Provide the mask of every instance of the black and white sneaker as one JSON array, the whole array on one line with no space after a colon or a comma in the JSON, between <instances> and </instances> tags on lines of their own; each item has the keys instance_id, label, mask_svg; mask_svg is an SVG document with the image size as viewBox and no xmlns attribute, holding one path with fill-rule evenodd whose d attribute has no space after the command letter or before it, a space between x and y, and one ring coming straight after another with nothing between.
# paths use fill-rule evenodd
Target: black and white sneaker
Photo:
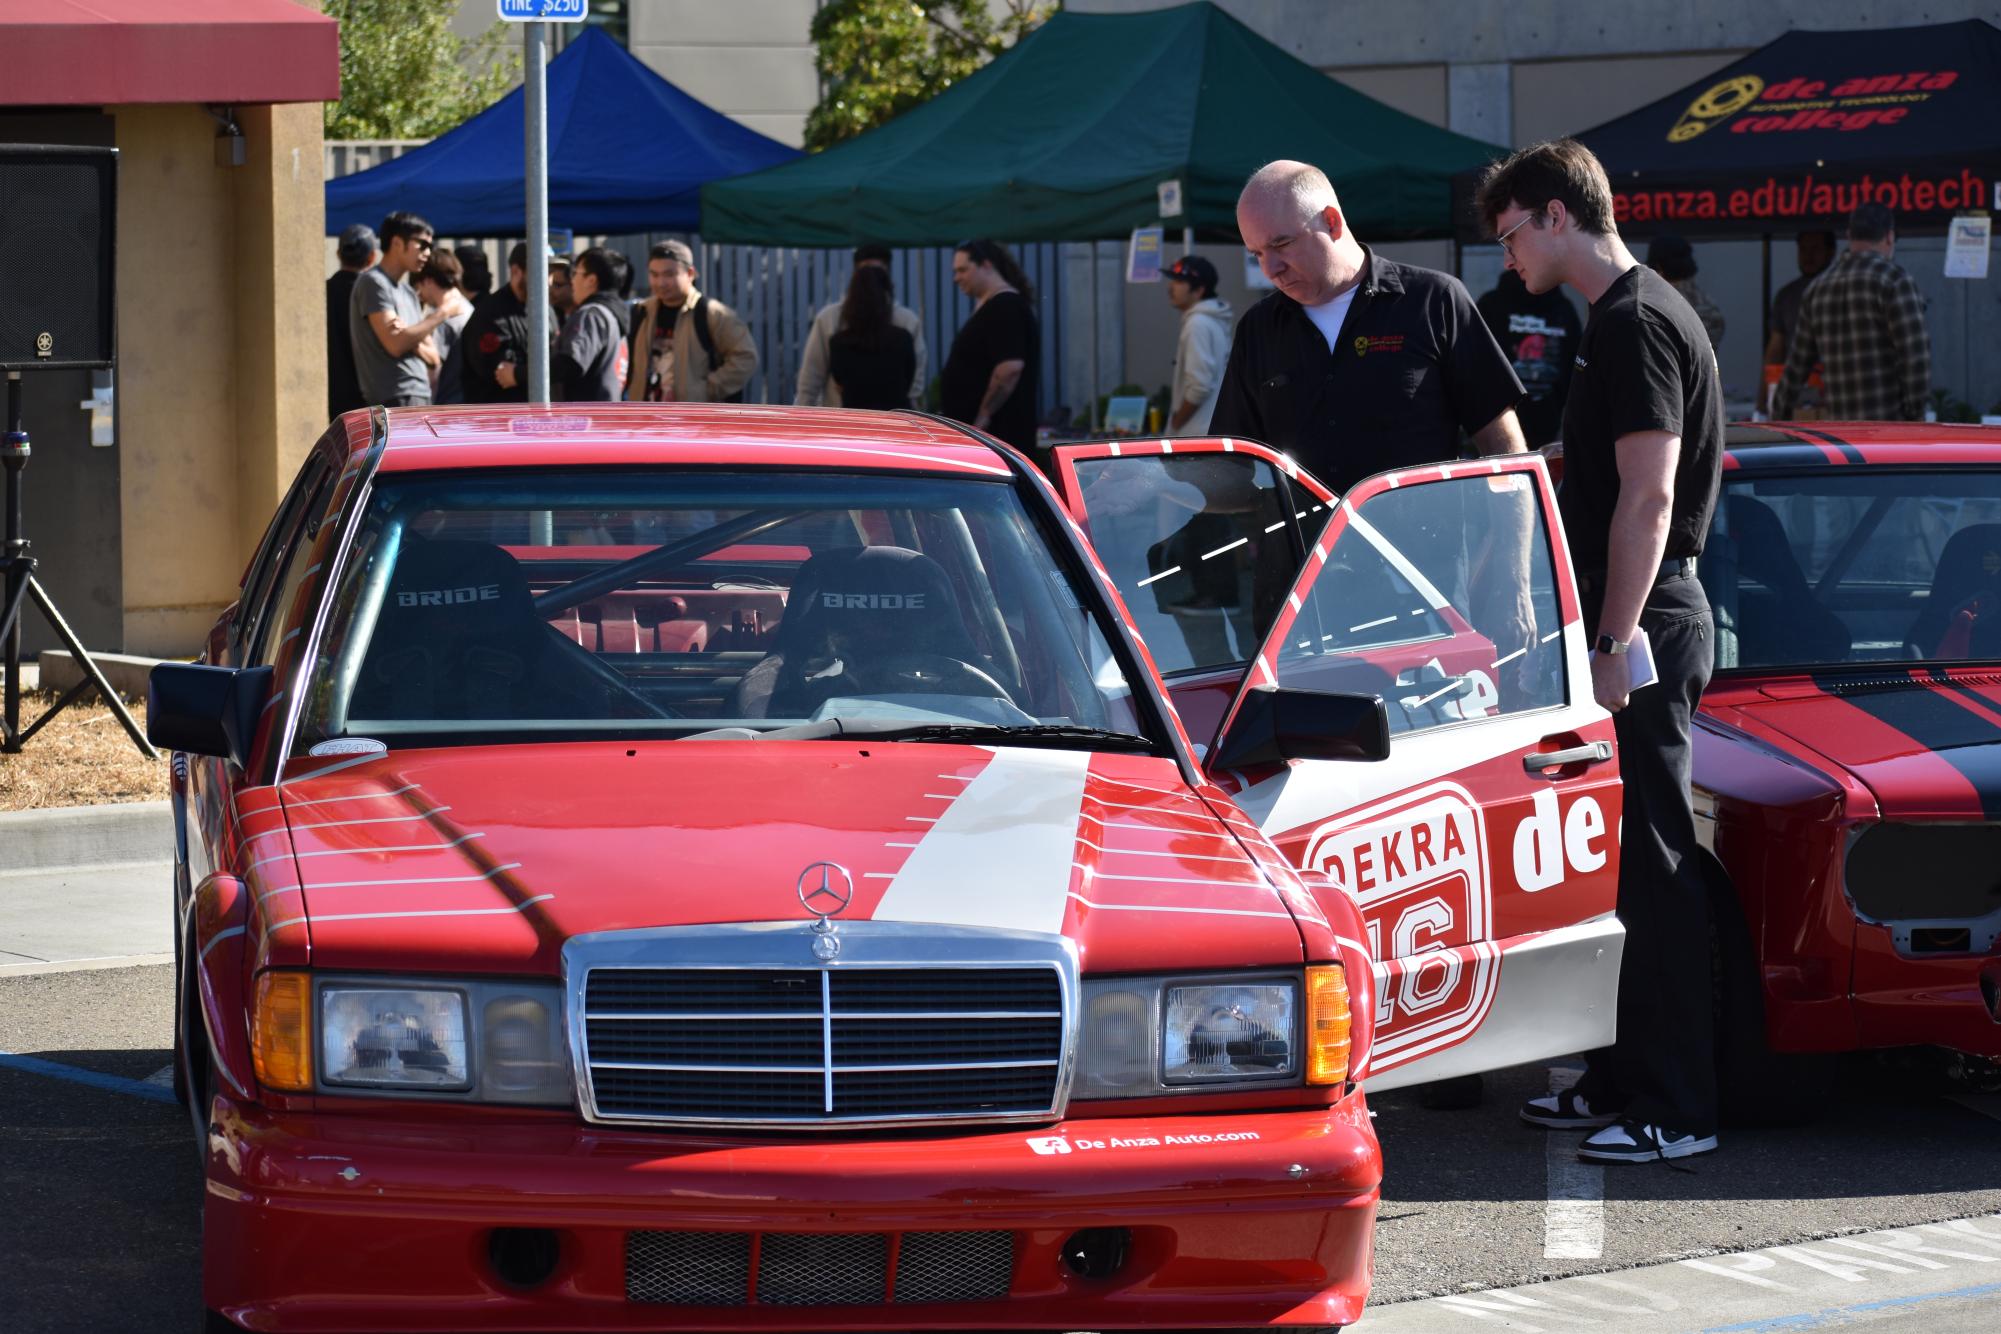
<instances>
[{"instance_id":1,"label":"black and white sneaker","mask_svg":"<svg viewBox=\"0 0 2001 1334\"><path fill-rule=\"evenodd\" d=\"M1621 1120L1591 1135L1579 1146L1578 1157L1586 1161L1612 1163L1640 1163L1693 1157L1715 1151L1719 1146L1715 1134L1700 1136L1631 1120Z\"/></svg>"},{"instance_id":2,"label":"black and white sneaker","mask_svg":"<svg viewBox=\"0 0 2001 1334\"><path fill-rule=\"evenodd\" d=\"M1527 1100L1520 1109L1520 1118L1527 1124L1558 1130L1588 1129L1607 1126L1618 1119L1617 1113L1592 1107L1587 1100L1573 1089L1566 1089L1548 1095Z\"/></svg>"}]
</instances>

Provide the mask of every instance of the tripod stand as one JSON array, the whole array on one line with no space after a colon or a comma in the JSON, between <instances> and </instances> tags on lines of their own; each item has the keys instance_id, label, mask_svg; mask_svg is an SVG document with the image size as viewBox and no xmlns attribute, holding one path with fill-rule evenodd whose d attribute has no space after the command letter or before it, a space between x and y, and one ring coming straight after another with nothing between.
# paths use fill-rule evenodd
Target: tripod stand
<instances>
[{"instance_id":1,"label":"tripod stand","mask_svg":"<svg viewBox=\"0 0 2001 1334\"><path fill-rule=\"evenodd\" d=\"M140 752L150 759L159 756L35 576L37 561L27 553L30 543L23 535L22 474L32 451L23 420L21 372L7 372L6 433L0 439L0 465L4 465L5 541L0 547L0 572L4 572L5 603L0 613L0 643L4 643L4 655L0 660L0 751L16 753L52 719L95 687ZM68 647L85 675L26 729L20 728L21 678L21 615L29 596Z\"/></svg>"}]
</instances>

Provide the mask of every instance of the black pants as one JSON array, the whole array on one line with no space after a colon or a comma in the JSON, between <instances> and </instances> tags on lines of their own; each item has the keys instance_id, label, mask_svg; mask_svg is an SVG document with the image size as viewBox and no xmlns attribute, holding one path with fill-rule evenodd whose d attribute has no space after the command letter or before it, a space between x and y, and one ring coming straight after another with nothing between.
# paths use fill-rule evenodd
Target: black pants
<instances>
[{"instance_id":1,"label":"black pants","mask_svg":"<svg viewBox=\"0 0 2001 1334\"><path fill-rule=\"evenodd\" d=\"M1639 623L1649 636L1660 681L1636 691L1614 720L1624 792L1617 913L1627 933L1619 982L1615 1046L1591 1053L1578 1091L1592 1104L1679 1133L1712 1134L1718 1121L1713 1049L1710 912L1691 802L1690 721L1713 669L1714 633L1706 596L1695 576L1666 578L1651 591ZM1599 608L1593 600L1584 607L1586 624L1595 639Z\"/></svg>"}]
</instances>

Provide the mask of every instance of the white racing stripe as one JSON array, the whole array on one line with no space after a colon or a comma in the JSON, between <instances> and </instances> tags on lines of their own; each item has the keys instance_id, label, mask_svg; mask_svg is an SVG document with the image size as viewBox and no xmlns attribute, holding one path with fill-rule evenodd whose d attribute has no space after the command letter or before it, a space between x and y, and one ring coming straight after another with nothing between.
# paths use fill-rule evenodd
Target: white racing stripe
<instances>
[{"instance_id":1,"label":"white racing stripe","mask_svg":"<svg viewBox=\"0 0 2001 1334\"><path fill-rule=\"evenodd\" d=\"M875 920L935 923L1059 933L1064 919L1090 754L1083 752L999 747L991 760L926 832L889 885L873 916Z\"/></svg>"}]
</instances>

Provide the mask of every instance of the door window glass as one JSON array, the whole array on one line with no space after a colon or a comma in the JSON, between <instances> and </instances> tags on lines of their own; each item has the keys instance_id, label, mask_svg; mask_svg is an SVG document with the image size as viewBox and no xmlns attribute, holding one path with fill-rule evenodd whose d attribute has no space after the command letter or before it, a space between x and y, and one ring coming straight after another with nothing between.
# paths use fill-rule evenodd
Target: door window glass
<instances>
[{"instance_id":1,"label":"door window glass","mask_svg":"<svg viewBox=\"0 0 2001 1334\"><path fill-rule=\"evenodd\" d=\"M1289 492L1270 463L1244 454L1195 453L1180 455L1079 460L1075 465L1090 537L1163 676L1248 663L1273 622L1300 564Z\"/></svg>"},{"instance_id":2,"label":"door window glass","mask_svg":"<svg viewBox=\"0 0 2001 1334\"><path fill-rule=\"evenodd\" d=\"M1387 701L1392 733L1408 733L1485 717L1561 705L1566 701L1561 625L1548 538L1533 481L1524 473L1464 477L1391 489L1365 500L1334 537L1326 566L1312 582L1301 610L1276 658L1280 687L1379 695Z\"/></svg>"}]
</instances>

